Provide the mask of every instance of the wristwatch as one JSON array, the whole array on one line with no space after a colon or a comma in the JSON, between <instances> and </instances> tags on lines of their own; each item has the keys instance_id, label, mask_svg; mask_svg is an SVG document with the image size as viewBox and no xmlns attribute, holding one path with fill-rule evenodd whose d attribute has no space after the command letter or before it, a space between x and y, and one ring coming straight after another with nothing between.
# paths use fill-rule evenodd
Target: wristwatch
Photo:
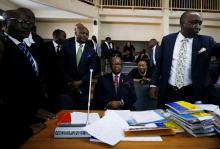
<instances>
[{"instance_id":1,"label":"wristwatch","mask_svg":"<svg viewBox=\"0 0 220 149\"><path fill-rule=\"evenodd\" d=\"M120 105L123 106L124 106L124 100L122 98L120 101Z\"/></svg>"}]
</instances>

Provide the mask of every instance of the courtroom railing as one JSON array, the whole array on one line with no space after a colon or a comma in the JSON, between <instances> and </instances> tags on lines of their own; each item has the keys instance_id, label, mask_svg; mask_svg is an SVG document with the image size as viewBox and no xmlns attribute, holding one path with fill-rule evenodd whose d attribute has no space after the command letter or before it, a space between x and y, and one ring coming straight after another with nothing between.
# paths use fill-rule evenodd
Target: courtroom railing
<instances>
[{"instance_id":1,"label":"courtroom railing","mask_svg":"<svg viewBox=\"0 0 220 149\"><path fill-rule=\"evenodd\" d=\"M144 8L142 9L149 8L160 8L161 10L162 6L162 0L99 0L100 7L103 8L109 7L114 8L120 7L121 8Z\"/></svg>"},{"instance_id":2,"label":"courtroom railing","mask_svg":"<svg viewBox=\"0 0 220 149\"><path fill-rule=\"evenodd\" d=\"M163 5L162 0L79 0L84 2L86 2L85 3L97 6L101 8L121 8L140 9L161 9L165 8ZM169 0L169 9L172 10L192 10L208 12L220 12L220 0Z\"/></svg>"},{"instance_id":3,"label":"courtroom railing","mask_svg":"<svg viewBox=\"0 0 220 149\"><path fill-rule=\"evenodd\" d=\"M169 0L169 8L172 10L193 10L209 12L220 12L220 0Z\"/></svg>"}]
</instances>

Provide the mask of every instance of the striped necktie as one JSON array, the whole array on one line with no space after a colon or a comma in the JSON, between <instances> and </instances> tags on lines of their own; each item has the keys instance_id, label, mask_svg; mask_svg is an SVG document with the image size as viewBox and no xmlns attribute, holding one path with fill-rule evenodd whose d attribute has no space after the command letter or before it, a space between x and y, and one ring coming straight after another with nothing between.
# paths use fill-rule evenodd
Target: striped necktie
<instances>
[{"instance_id":1,"label":"striped necktie","mask_svg":"<svg viewBox=\"0 0 220 149\"><path fill-rule=\"evenodd\" d=\"M34 72L37 77L38 75L38 71L37 64L36 64L32 55L27 48L26 44L24 43L19 43L18 46L19 48L26 57L30 63Z\"/></svg>"}]
</instances>

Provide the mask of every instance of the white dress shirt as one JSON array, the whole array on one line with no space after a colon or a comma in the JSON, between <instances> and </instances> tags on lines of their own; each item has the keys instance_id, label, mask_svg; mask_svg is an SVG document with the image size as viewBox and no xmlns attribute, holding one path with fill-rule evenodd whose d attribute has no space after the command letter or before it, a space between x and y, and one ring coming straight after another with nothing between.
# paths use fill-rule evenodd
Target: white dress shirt
<instances>
[{"instance_id":1,"label":"white dress shirt","mask_svg":"<svg viewBox=\"0 0 220 149\"><path fill-rule=\"evenodd\" d=\"M174 48L172 62L170 74L170 77L168 81L170 85L175 86L176 74L178 59L179 52L182 44L182 40L186 38L184 37L179 31L179 33L176 40ZM186 45L187 49L185 64L184 79L184 86L186 86L192 84L191 73L191 68L192 54L192 50L193 38L187 38L188 39L187 46Z\"/></svg>"},{"instance_id":2,"label":"white dress shirt","mask_svg":"<svg viewBox=\"0 0 220 149\"><path fill-rule=\"evenodd\" d=\"M117 73L118 79L118 85L119 83L121 73L119 73L118 75ZM116 74L112 73L113 80L115 80L115 78Z\"/></svg>"},{"instance_id":3,"label":"white dress shirt","mask_svg":"<svg viewBox=\"0 0 220 149\"><path fill-rule=\"evenodd\" d=\"M76 56L78 51L78 50L80 46L81 45L82 45L82 53L83 53L85 45L85 43L82 44L79 43L75 40L76 53Z\"/></svg>"},{"instance_id":4,"label":"white dress shirt","mask_svg":"<svg viewBox=\"0 0 220 149\"><path fill-rule=\"evenodd\" d=\"M60 48L59 50L58 47L59 45L54 41L52 41L55 49L56 54L58 51L59 53Z\"/></svg>"},{"instance_id":5,"label":"white dress shirt","mask_svg":"<svg viewBox=\"0 0 220 149\"><path fill-rule=\"evenodd\" d=\"M154 65L156 65L155 53L157 45L156 44L153 48L153 55L152 56Z\"/></svg>"}]
</instances>

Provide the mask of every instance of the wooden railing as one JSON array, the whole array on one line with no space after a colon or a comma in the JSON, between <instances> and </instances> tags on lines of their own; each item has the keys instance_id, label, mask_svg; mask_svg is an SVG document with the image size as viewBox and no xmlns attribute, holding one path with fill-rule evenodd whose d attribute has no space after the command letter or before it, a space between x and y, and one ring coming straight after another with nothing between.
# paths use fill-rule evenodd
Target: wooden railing
<instances>
[{"instance_id":1,"label":"wooden railing","mask_svg":"<svg viewBox=\"0 0 220 149\"><path fill-rule=\"evenodd\" d=\"M101 8L123 8L142 9L160 9L164 8L163 3L162 5L162 0L79 0L90 4L95 5ZM169 9L172 10L194 10L198 11L215 12L220 12L220 0L169 0Z\"/></svg>"},{"instance_id":2,"label":"wooden railing","mask_svg":"<svg viewBox=\"0 0 220 149\"><path fill-rule=\"evenodd\" d=\"M169 6L171 10L193 10L204 11L215 12L219 12L220 10L220 0L170 0L169 2Z\"/></svg>"}]
</instances>

